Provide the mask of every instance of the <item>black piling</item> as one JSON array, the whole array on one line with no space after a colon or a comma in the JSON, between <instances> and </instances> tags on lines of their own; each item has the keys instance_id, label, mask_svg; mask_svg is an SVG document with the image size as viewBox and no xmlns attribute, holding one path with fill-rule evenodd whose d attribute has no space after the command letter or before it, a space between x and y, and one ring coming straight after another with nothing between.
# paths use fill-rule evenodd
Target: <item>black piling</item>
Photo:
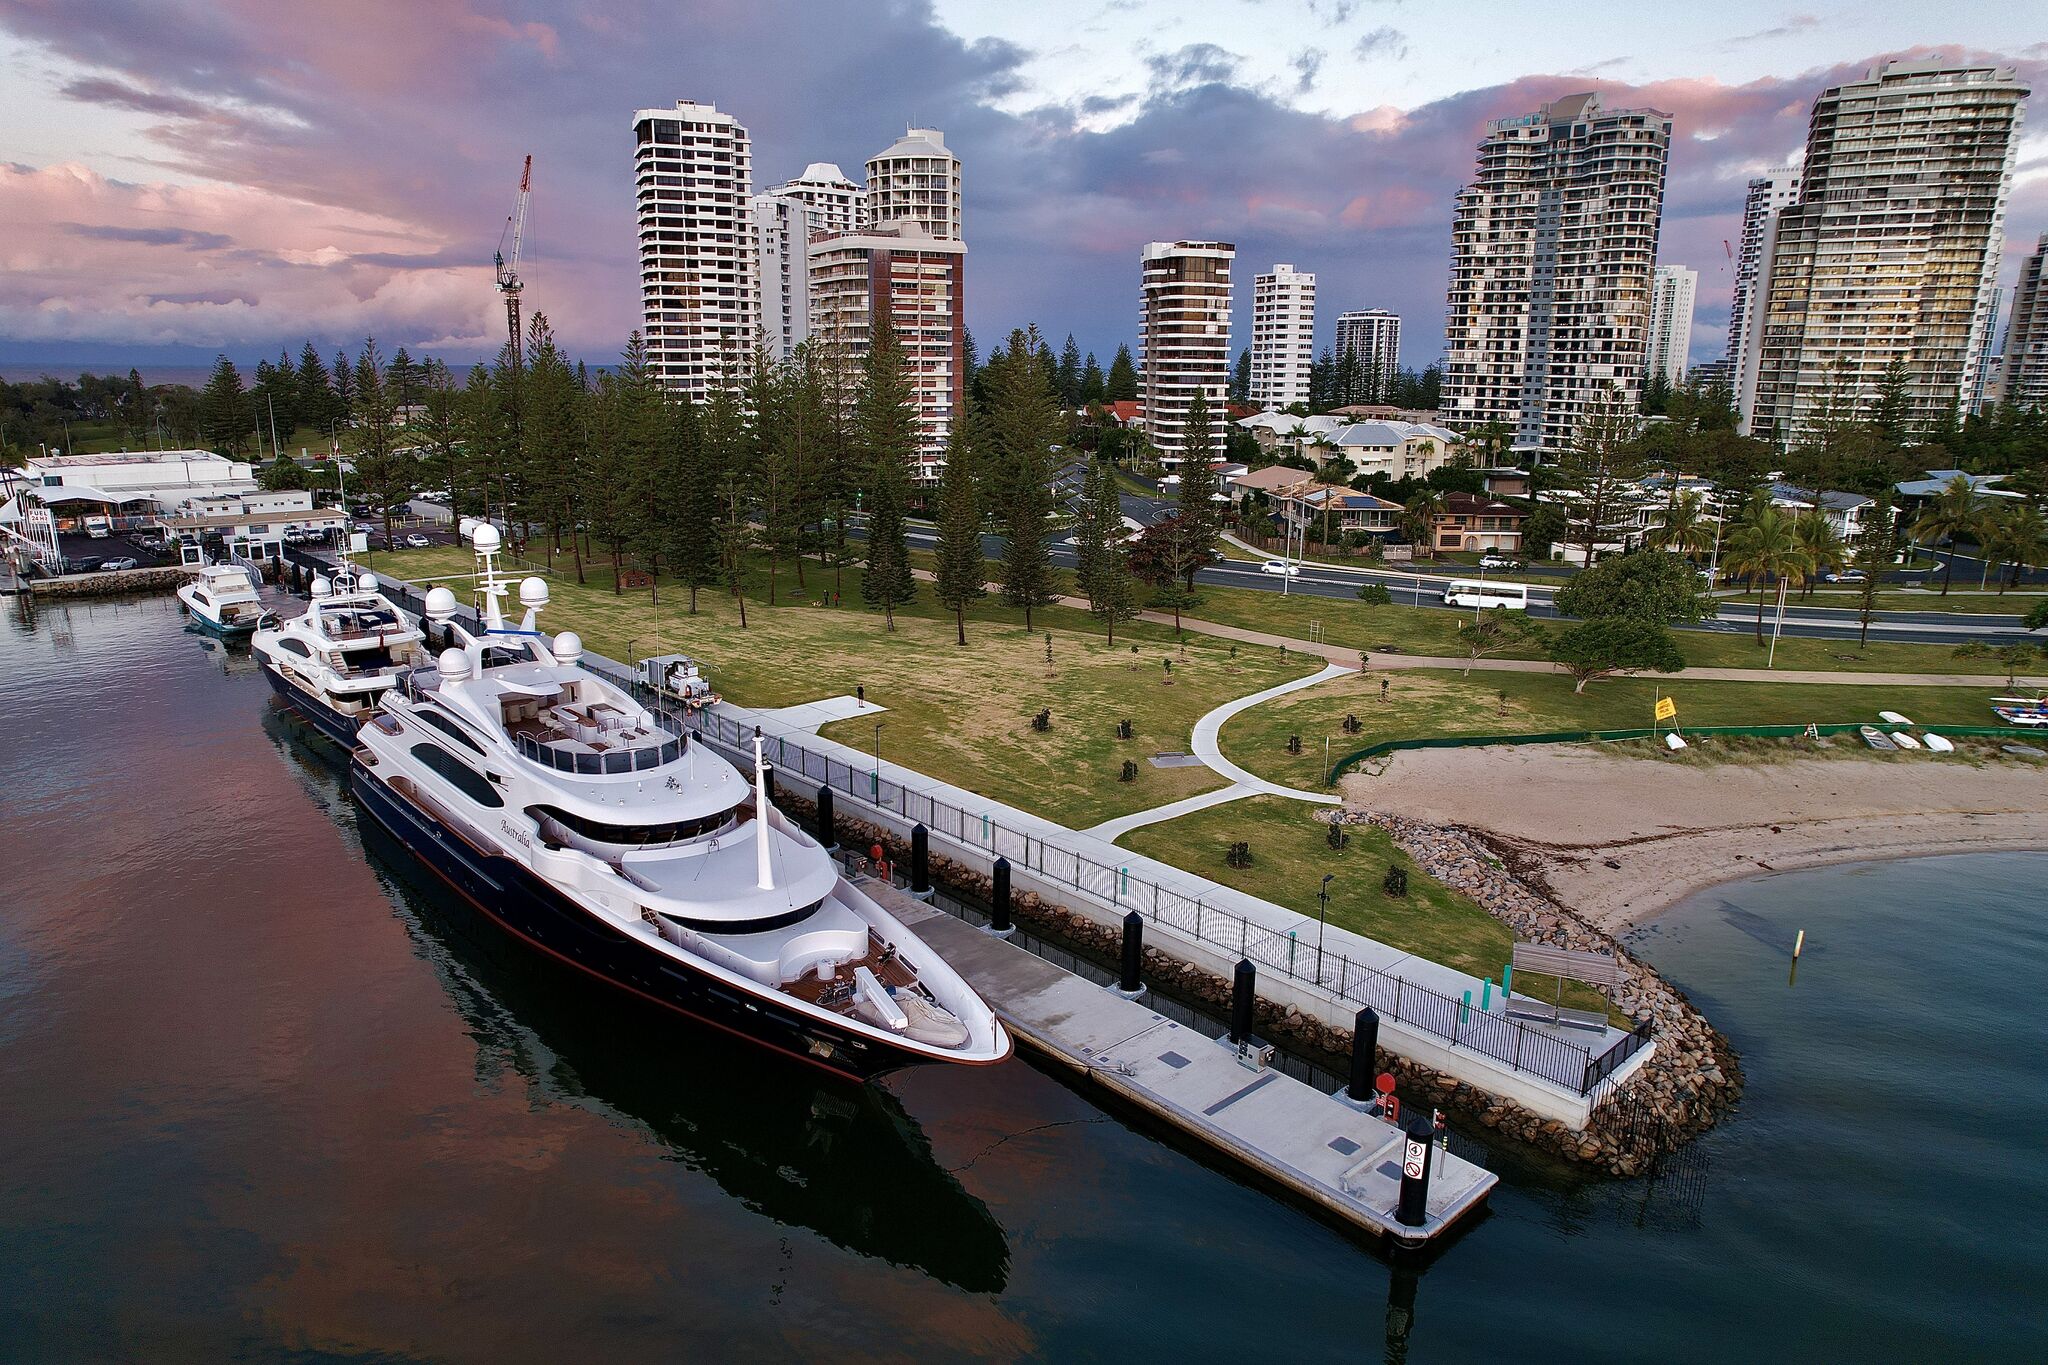
<instances>
[{"instance_id":1,"label":"black piling","mask_svg":"<svg viewBox=\"0 0 2048 1365\"><path fill-rule=\"evenodd\" d=\"M1234 969L1229 1039L1234 1045L1246 1044L1252 1036L1254 1001L1255 968L1247 959L1241 959Z\"/></svg>"},{"instance_id":2,"label":"black piling","mask_svg":"<svg viewBox=\"0 0 2048 1365\"><path fill-rule=\"evenodd\" d=\"M821 784L818 789L816 804L816 838L827 851L837 851L834 812L834 792L829 785Z\"/></svg>"},{"instance_id":3,"label":"black piling","mask_svg":"<svg viewBox=\"0 0 2048 1365\"><path fill-rule=\"evenodd\" d=\"M990 932L1007 938L1014 930L1011 905L1011 865L1006 858L998 857L993 866L991 901Z\"/></svg>"},{"instance_id":4,"label":"black piling","mask_svg":"<svg viewBox=\"0 0 2048 1365\"><path fill-rule=\"evenodd\" d=\"M1411 1121L1405 1130L1402 1176L1395 1218L1403 1227L1420 1228L1426 1224L1426 1207L1433 1157L1433 1130L1428 1120L1419 1118Z\"/></svg>"},{"instance_id":5,"label":"black piling","mask_svg":"<svg viewBox=\"0 0 2048 1365\"><path fill-rule=\"evenodd\" d=\"M773 764L763 762L763 788L767 803L772 806L775 802L776 792L776 785L775 768Z\"/></svg>"},{"instance_id":6,"label":"black piling","mask_svg":"<svg viewBox=\"0 0 2048 1365\"><path fill-rule=\"evenodd\" d=\"M911 848L911 877L910 894L921 899L929 899L933 893L929 873L928 829L920 822L912 829Z\"/></svg>"},{"instance_id":7,"label":"black piling","mask_svg":"<svg viewBox=\"0 0 2048 1365\"><path fill-rule=\"evenodd\" d=\"M1347 1090L1348 1099L1361 1104L1372 1104L1375 1100L1375 1061L1380 1020L1375 1010L1368 1005L1357 1012L1354 1022L1354 1032Z\"/></svg>"},{"instance_id":8,"label":"black piling","mask_svg":"<svg viewBox=\"0 0 2048 1365\"><path fill-rule=\"evenodd\" d=\"M1117 989L1119 994L1132 998L1142 994L1144 989L1141 982L1141 967L1143 948L1143 916L1134 910L1127 913L1123 920L1120 971Z\"/></svg>"}]
</instances>

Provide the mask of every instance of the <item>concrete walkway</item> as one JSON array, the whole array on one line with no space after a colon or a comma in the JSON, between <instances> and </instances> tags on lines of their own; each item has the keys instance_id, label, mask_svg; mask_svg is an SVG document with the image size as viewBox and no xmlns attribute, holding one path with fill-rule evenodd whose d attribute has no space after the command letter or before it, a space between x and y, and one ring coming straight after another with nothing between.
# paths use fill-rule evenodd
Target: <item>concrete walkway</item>
<instances>
[{"instance_id":1,"label":"concrete walkway","mask_svg":"<svg viewBox=\"0 0 2048 1365\"><path fill-rule=\"evenodd\" d=\"M1231 782L1229 787L1105 821L1085 831L1091 835L1112 842L1131 830L1169 820L1230 801L1258 795L1272 795L1321 804L1341 804L1341 796L1286 787L1255 775L1228 760L1220 751L1219 736L1223 723L1243 710L1288 693L1308 688L1355 671L1333 664L1318 672L1226 703L1203 716L1192 729L1191 750L1206 766Z\"/></svg>"}]
</instances>

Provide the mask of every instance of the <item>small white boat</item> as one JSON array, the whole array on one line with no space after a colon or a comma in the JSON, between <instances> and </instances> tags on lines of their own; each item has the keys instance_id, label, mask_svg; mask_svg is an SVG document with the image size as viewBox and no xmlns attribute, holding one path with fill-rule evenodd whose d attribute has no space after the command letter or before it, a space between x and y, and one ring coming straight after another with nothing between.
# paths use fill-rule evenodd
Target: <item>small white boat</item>
<instances>
[{"instance_id":1,"label":"small white boat","mask_svg":"<svg viewBox=\"0 0 2048 1365\"><path fill-rule=\"evenodd\" d=\"M1881 720L1894 725L1905 725L1910 726L1912 723L1909 718L1897 712L1883 709L1879 714Z\"/></svg>"},{"instance_id":2,"label":"small white boat","mask_svg":"<svg viewBox=\"0 0 2048 1365\"><path fill-rule=\"evenodd\" d=\"M1894 744L1901 750L1918 751L1922 745L1912 735L1902 732L1893 733L1890 737Z\"/></svg>"},{"instance_id":3,"label":"small white boat","mask_svg":"<svg viewBox=\"0 0 2048 1365\"><path fill-rule=\"evenodd\" d=\"M2048 727L2048 699L2019 697L1995 697L1991 699L1994 712L2007 724L2020 727L2035 728Z\"/></svg>"},{"instance_id":4,"label":"small white boat","mask_svg":"<svg viewBox=\"0 0 2048 1365\"><path fill-rule=\"evenodd\" d=\"M197 570L193 580L177 588L177 596L196 622L211 632L226 637L244 637L275 618L264 607L248 571L238 566L206 565Z\"/></svg>"},{"instance_id":5,"label":"small white boat","mask_svg":"<svg viewBox=\"0 0 2048 1365\"><path fill-rule=\"evenodd\" d=\"M1664 740L1667 749L1675 752L1687 748L1687 743L1676 731L1665 733Z\"/></svg>"},{"instance_id":6,"label":"small white boat","mask_svg":"<svg viewBox=\"0 0 2048 1365\"><path fill-rule=\"evenodd\" d=\"M1860 726L1858 733L1869 748L1883 752L1895 752L1898 746L1893 742L1893 738L1871 725Z\"/></svg>"},{"instance_id":7,"label":"small white boat","mask_svg":"<svg viewBox=\"0 0 2048 1365\"><path fill-rule=\"evenodd\" d=\"M1929 751L1942 754L1952 753L1956 750L1953 742L1941 735L1929 732L1921 736L1922 742Z\"/></svg>"}]
</instances>

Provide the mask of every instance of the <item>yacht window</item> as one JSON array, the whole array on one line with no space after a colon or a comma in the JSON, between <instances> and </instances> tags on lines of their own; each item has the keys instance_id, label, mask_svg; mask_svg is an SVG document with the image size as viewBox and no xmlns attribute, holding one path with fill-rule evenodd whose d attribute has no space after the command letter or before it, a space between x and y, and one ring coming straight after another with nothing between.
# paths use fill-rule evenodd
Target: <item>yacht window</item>
<instances>
[{"instance_id":1,"label":"yacht window","mask_svg":"<svg viewBox=\"0 0 2048 1365\"><path fill-rule=\"evenodd\" d=\"M751 920L707 920L676 915L665 912L656 912L662 919L696 931L715 934L728 935L769 932L799 923L813 915L824 904L821 900L794 910L777 915Z\"/></svg>"},{"instance_id":2,"label":"yacht window","mask_svg":"<svg viewBox=\"0 0 2048 1365\"><path fill-rule=\"evenodd\" d=\"M504 804L502 798L483 776L438 745L424 743L411 746L413 757L460 790L478 804L490 807L500 807Z\"/></svg>"},{"instance_id":3,"label":"yacht window","mask_svg":"<svg viewBox=\"0 0 2048 1365\"><path fill-rule=\"evenodd\" d=\"M464 733L456 723L433 711L423 708L415 710L411 713L413 718L440 731L474 752L481 754L485 752L481 745Z\"/></svg>"},{"instance_id":4,"label":"yacht window","mask_svg":"<svg viewBox=\"0 0 2048 1365\"><path fill-rule=\"evenodd\" d=\"M279 648L294 653L303 657L311 657L311 652L306 645L294 639L284 638L279 641Z\"/></svg>"},{"instance_id":5,"label":"yacht window","mask_svg":"<svg viewBox=\"0 0 2048 1365\"><path fill-rule=\"evenodd\" d=\"M611 845L632 846L670 844L702 836L722 827L731 819L737 807L722 810L696 820L638 825L619 825L598 821L551 806L528 807L529 814L550 819L567 829L592 841Z\"/></svg>"}]
</instances>

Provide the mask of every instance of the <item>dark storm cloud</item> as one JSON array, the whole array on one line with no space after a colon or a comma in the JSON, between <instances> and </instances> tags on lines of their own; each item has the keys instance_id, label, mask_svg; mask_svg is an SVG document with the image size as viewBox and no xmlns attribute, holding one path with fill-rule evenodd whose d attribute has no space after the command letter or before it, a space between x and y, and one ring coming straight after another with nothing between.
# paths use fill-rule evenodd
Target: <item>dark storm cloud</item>
<instances>
[{"instance_id":1,"label":"dark storm cloud","mask_svg":"<svg viewBox=\"0 0 2048 1365\"><path fill-rule=\"evenodd\" d=\"M62 225L71 235L102 241L135 243L147 245L182 246L208 251L224 249L234 244L232 238L224 234L179 228L151 228L73 223Z\"/></svg>"}]
</instances>

